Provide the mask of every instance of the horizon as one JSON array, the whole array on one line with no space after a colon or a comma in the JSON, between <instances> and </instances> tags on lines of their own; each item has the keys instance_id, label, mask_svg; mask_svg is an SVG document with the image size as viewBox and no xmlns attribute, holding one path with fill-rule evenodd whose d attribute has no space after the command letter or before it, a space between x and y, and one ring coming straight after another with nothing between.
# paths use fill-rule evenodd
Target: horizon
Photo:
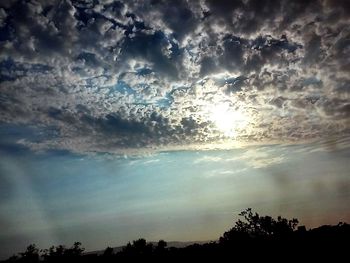
<instances>
[{"instance_id":1,"label":"horizon","mask_svg":"<svg viewBox=\"0 0 350 263\"><path fill-rule=\"evenodd\" d=\"M141 237L118 246L108 245L102 249L94 250L86 250L82 243L78 241L74 242L72 246L68 246L64 244L51 245L49 249L43 249L38 247L34 243L27 246L27 253L34 255L38 255L38 259L48 257L48 261L51 257L55 258L55 253L62 251L57 254L58 259L72 256L68 251L73 249L77 252L76 256L80 257L89 256L97 257L100 256L103 260L107 257L112 257L132 252L127 252L130 247L143 250L141 247L136 248L136 243L144 242L145 248L148 246L151 249L147 252L157 255L159 247L165 252L172 248L181 249L192 249L192 245L202 246L203 251L207 253L216 245L223 246L228 245L233 242L231 245L239 242L242 237L234 236L229 237L225 234L232 232L248 234L250 242L258 237L262 234L261 238L269 238L265 241L271 242L271 238L281 239L287 242L291 242L290 236L297 234L296 238L301 238L300 241L305 242L304 238L307 233L313 238L328 238L336 239L332 241L341 242L337 245L343 245L350 225L345 222L340 222L335 225L328 224L306 229L305 225L300 225L298 219L295 218L289 219L279 216L276 218L266 215L260 215L255 211L248 207L238 215L245 218L240 223L244 222L244 229L238 228L238 221L235 222L235 225L218 238L216 239L198 241L167 241L163 239L159 239L159 241L149 241ZM259 224L257 230L249 224L258 219L253 217L256 216L261 220L272 220L272 227L276 229L276 233L273 231L268 234L265 232L258 232L262 230L270 231L269 225ZM286 220L283 224L289 228L288 232L278 234L278 226L273 224L284 222L282 220ZM22 251L12 255L13 260L17 261L22 259L27 260ZM136 257L138 252L134 250L133 252ZM252 211L251 217L246 215ZM315 236L311 233L318 233ZM248 242L243 239L242 242ZM31 246L34 250L29 249ZM204 247L209 245L209 248ZM144 256L149 257L149 254ZM282 234L281 237L277 235ZM9 257L6 261L11 259ZM112 251L107 250L112 249Z\"/></svg>"},{"instance_id":2,"label":"horizon","mask_svg":"<svg viewBox=\"0 0 350 263\"><path fill-rule=\"evenodd\" d=\"M350 224L340 223L336 225L324 225L308 230L303 226L298 226L298 220L280 217L274 218L268 215L262 216L248 207L238 215L245 219L236 221L235 225L229 230L224 232L219 240L203 242L177 242L169 243L163 240L156 242L148 242L143 238L136 239L122 247L107 247L103 250L87 252L80 242L75 242L70 248L64 245L52 246L48 249L40 249L34 244L29 245L25 251L11 257L3 262L56 262L77 260L81 262L95 262L128 261L132 259L165 260L173 259L182 260L186 259L211 258L215 259L235 256L235 258L246 257L247 253L252 250L258 252L253 257L259 259L266 258L279 260L281 255L290 251L290 246L294 245L295 252L290 255L295 260L301 256L308 258L326 258L339 259L344 258L346 251L346 246L350 231ZM263 252L263 256L258 255Z\"/></svg>"},{"instance_id":3,"label":"horizon","mask_svg":"<svg viewBox=\"0 0 350 263\"><path fill-rule=\"evenodd\" d=\"M217 239L232 226L240 211L250 207L259 213L298 219L308 228L341 222L350 222L350 86L350 2L342 0L281 1L267 0L212 0L167 2L162 0L131 1L119 0L8 0L0 3L0 258L5 258L33 243L43 247L80 241L89 250L95 250L107 245L118 246L141 237L150 240L206 240Z\"/></svg>"}]
</instances>

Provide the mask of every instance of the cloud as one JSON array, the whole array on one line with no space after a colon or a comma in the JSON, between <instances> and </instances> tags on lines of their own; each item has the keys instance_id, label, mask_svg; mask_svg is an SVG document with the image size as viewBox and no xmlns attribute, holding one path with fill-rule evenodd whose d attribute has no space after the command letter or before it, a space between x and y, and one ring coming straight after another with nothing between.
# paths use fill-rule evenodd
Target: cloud
<instances>
[{"instance_id":1,"label":"cloud","mask_svg":"<svg viewBox=\"0 0 350 263\"><path fill-rule=\"evenodd\" d=\"M0 79L1 85L0 126L19 125L23 127L35 127L48 135L36 140L24 134L18 139L21 144L36 149L66 149L77 152L104 152L119 153L140 149L186 149L198 144L203 146L236 142L292 142L345 136L349 131L349 38L349 4L345 1L202 1L198 2L182 1L175 5L164 1L51 1L6 1L0 4ZM217 105L228 105L227 122L231 123L230 132L223 130L212 117ZM245 126L236 125L233 119L237 112L246 117Z\"/></svg>"}]
</instances>

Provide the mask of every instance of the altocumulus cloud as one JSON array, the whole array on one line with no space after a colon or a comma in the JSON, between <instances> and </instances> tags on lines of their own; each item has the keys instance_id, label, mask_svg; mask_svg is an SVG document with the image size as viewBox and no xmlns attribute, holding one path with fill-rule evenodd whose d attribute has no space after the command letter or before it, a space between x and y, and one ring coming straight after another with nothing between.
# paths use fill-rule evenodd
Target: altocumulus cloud
<instances>
[{"instance_id":1,"label":"altocumulus cloud","mask_svg":"<svg viewBox=\"0 0 350 263\"><path fill-rule=\"evenodd\" d=\"M248 142L295 141L345 136L349 134L350 105L349 101L350 65L350 3L346 1L204 1L99 1L41 0L35 1L1 1L0 6L0 125L4 127L26 127L33 132L19 136L14 142L36 150L63 149L81 153L94 152L122 153L139 149L152 149L187 148L191 145L214 145L223 141ZM224 105L230 113L238 112L246 118L244 126L236 126L234 135L223 132L212 117L213 105ZM31 136L38 132L43 136Z\"/></svg>"}]
</instances>

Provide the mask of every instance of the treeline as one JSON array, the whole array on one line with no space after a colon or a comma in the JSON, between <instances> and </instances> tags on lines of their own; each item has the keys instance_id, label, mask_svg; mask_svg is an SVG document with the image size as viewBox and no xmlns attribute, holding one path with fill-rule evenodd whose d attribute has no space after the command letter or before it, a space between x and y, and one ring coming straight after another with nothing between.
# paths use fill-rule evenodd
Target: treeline
<instances>
[{"instance_id":1,"label":"treeline","mask_svg":"<svg viewBox=\"0 0 350 263\"><path fill-rule=\"evenodd\" d=\"M28 262L32 263L45 262L51 263L60 262L129 262L135 260L150 260L154 262L181 261L192 260L197 261L202 260L215 262L219 260L243 260L290 261L298 262L307 260L312 262L319 259L323 261L338 262L349 259L350 245L350 224L343 223L333 226L328 225L308 230L303 226L298 226L298 219L289 220L281 217L275 218L268 216L260 216L249 208L239 214L243 219L237 221L233 227L222 235L217 242L213 242L202 244L194 244L183 248L167 247L167 243L161 239L157 244L148 243L142 238L129 243L120 251L115 253L113 248L107 247L103 253L85 253L80 242L76 242L72 247L67 248L61 245L42 250L38 249L34 244L28 246L26 251L13 256L4 262Z\"/></svg>"}]
</instances>

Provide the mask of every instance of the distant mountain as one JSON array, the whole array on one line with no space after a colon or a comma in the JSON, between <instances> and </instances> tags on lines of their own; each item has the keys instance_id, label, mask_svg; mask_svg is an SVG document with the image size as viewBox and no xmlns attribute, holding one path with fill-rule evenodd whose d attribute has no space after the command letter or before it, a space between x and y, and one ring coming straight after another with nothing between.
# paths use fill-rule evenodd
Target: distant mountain
<instances>
[{"instance_id":1,"label":"distant mountain","mask_svg":"<svg viewBox=\"0 0 350 263\"><path fill-rule=\"evenodd\" d=\"M200 245L211 242L213 241L171 241L167 242L166 240L167 244L167 247L170 248L170 247L181 248L187 247L187 246L195 244L200 244ZM85 255L89 255L94 254L101 255L104 253L105 249L102 250L90 251L83 253ZM113 253L117 253L121 251L125 246L125 245L123 246L113 247ZM152 243L155 247L158 243L159 242L152 241L150 242L146 242L148 243Z\"/></svg>"}]
</instances>

